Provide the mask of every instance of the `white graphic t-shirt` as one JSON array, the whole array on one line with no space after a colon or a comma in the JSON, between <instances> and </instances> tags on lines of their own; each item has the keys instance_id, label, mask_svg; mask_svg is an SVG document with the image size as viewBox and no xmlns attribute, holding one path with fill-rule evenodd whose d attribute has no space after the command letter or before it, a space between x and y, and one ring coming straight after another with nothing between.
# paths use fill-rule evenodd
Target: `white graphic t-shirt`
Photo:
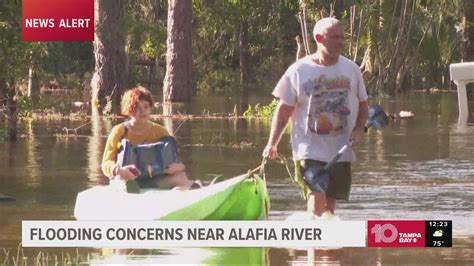
<instances>
[{"instance_id":1,"label":"white graphic t-shirt","mask_svg":"<svg viewBox=\"0 0 474 266\"><path fill-rule=\"evenodd\" d=\"M334 65L327 67L316 64L313 60L314 55L309 55L299 60L289 67L276 86L273 92L274 96L281 99L287 105L296 107L291 119L292 123L291 140L294 160L311 159L328 162L344 144L348 143L351 133L355 125L360 102L367 100L367 93L359 67L353 62L343 56L339 56L338 62ZM344 154L339 161L355 161L355 156L351 149Z\"/></svg>"}]
</instances>

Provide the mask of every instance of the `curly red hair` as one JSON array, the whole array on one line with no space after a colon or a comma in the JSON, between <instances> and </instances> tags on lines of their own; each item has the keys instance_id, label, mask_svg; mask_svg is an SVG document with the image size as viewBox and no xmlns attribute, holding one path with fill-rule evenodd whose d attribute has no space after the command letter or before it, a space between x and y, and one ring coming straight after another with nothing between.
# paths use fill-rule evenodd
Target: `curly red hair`
<instances>
[{"instance_id":1,"label":"curly red hair","mask_svg":"<svg viewBox=\"0 0 474 266\"><path fill-rule=\"evenodd\" d=\"M139 86L128 90L124 93L124 94L122 98L121 105L121 112L123 115L130 116L134 114L137 108L139 102L143 100L149 102L150 106L153 106L153 101L152 96L150 91L143 87Z\"/></svg>"}]
</instances>

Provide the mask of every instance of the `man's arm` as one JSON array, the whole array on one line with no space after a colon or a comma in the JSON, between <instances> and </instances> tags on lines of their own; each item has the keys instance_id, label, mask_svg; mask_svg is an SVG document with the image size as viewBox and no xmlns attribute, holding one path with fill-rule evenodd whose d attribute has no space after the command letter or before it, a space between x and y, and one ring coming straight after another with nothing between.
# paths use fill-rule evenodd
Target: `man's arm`
<instances>
[{"instance_id":1,"label":"man's arm","mask_svg":"<svg viewBox=\"0 0 474 266\"><path fill-rule=\"evenodd\" d=\"M359 102L359 111L358 111L356 123L353 131L351 135L351 140L354 144L360 142L362 139L365 129L365 125L368 118L368 103L366 99L365 101Z\"/></svg>"},{"instance_id":2,"label":"man's arm","mask_svg":"<svg viewBox=\"0 0 474 266\"><path fill-rule=\"evenodd\" d=\"M274 116L272 120L270 135L267 145L264 150L262 156L266 158L272 159L276 157L277 153L277 146L280 140L284 130L293 112L295 107L284 104L283 101L280 100L276 108Z\"/></svg>"}]
</instances>

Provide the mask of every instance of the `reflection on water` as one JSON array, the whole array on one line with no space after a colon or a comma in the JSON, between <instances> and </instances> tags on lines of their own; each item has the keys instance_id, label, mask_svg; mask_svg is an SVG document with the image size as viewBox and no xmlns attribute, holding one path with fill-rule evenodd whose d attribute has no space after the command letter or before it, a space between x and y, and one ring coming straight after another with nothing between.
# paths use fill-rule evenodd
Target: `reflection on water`
<instances>
[{"instance_id":1,"label":"reflection on water","mask_svg":"<svg viewBox=\"0 0 474 266\"><path fill-rule=\"evenodd\" d=\"M88 167L87 176L89 180L90 184L96 184L100 180L104 180L101 170L101 163L103 151L105 146L107 133L111 131L112 125L112 121L98 117L93 117L91 120L91 135L88 139L87 150L88 157L87 155Z\"/></svg>"},{"instance_id":2,"label":"reflection on water","mask_svg":"<svg viewBox=\"0 0 474 266\"><path fill-rule=\"evenodd\" d=\"M268 249L262 248L174 248L172 249L148 250L117 250L103 249L102 258L98 259L94 259L90 261L90 265L98 265L122 263L129 264L138 264L142 265L159 264L167 264L171 263L175 264L212 265L268 265L268 256L267 258Z\"/></svg>"},{"instance_id":3,"label":"reflection on water","mask_svg":"<svg viewBox=\"0 0 474 266\"><path fill-rule=\"evenodd\" d=\"M33 131L32 121L27 121L26 124L27 138L26 142L27 154L27 165L26 169L28 170L29 181L27 185L33 188L40 187L40 171L41 169L39 163L37 162L38 158L37 145L36 137Z\"/></svg>"},{"instance_id":4,"label":"reflection on water","mask_svg":"<svg viewBox=\"0 0 474 266\"><path fill-rule=\"evenodd\" d=\"M297 250L293 249L269 249L269 261L271 265L280 265L280 262L287 262L291 265L402 265L447 265L471 265L474 260L472 249L474 242L472 239L458 239L456 248L382 248L338 248L328 249L326 248ZM443 263L439 260L443 257Z\"/></svg>"},{"instance_id":5,"label":"reflection on water","mask_svg":"<svg viewBox=\"0 0 474 266\"><path fill-rule=\"evenodd\" d=\"M390 219L453 219L455 240L453 249L427 249L423 251L411 249L365 249L347 248L328 250L314 250L270 249L261 253L268 254L268 262L275 264L286 262L297 264L343 264L368 262L372 264L395 263L396 256L403 256L407 263L417 263L416 257L422 254L432 254L433 262L459 260L468 257L472 259L472 253L474 230L474 188L473 181L474 147L471 143L474 135L474 124L468 124L464 129L457 126L457 105L455 94L414 94L394 100L386 100L381 103L389 113L396 113L402 110L415 112L415 119L394 120L384 131L369 131L364 143L354 147L359 161L354 164L352 191L350 201L338 203L338 215L344 220ZM113 125L120 121L101 120L93 121L79 132L77 136L66 136L54 135L59 127L75 128L90 121L67 122L63 121L48 122L38 121L25 124L21 129L24 134L16 144L0 143L0 193L13 196L18 200L15 204L0 205L0 247L14 249L20 241L21 220L34 219L72 219L76 193L99 183L101 178L100 163L107 134ZM235 176L260 165L262 150L267 140L270 124L266 121L224 119L206 120L179 120L169 118L158 122L177 132L181 156L191 177L209 181L216 175ZM296 210L304 210L305 206L296 187L290 179L283 165L272 162L267 167L267 179L272 208L269 219L282 220ZM214 99L205 98L193 106L192 113L201 114L204 107L213 112L232 112L233 104L213 104ZM138 255L129 259L159 259L169 262L171 257L191 250L169 250L158 254ZM285 135L278 149L285 156L290 157L289 137ZM201 252L199 256L223 253L212 249Z\"/></svg>"}]
</instances>

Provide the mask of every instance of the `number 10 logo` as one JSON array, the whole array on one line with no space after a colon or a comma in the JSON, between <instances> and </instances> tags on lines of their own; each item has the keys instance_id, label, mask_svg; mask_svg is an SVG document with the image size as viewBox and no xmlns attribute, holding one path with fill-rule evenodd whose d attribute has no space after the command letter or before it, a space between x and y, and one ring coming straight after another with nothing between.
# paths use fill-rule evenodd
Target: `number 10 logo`
<instances>
[{"instance_id":1,"label":"number 10 logo","mask_svg":"<svg viewBox=\"0 0 474 266\"><path fill-rule=\"evenodd\" d=\"M386 243L390 243L394 242L397 238L398 232L397 228L392 224L386 223L388 224L375 224L371 229L371 234L372 232L375 236L375 243L379 243L382 242ZM390 233L387 237L385 233L387 231L391 232Z\"/></svg>"}]
</instances>

